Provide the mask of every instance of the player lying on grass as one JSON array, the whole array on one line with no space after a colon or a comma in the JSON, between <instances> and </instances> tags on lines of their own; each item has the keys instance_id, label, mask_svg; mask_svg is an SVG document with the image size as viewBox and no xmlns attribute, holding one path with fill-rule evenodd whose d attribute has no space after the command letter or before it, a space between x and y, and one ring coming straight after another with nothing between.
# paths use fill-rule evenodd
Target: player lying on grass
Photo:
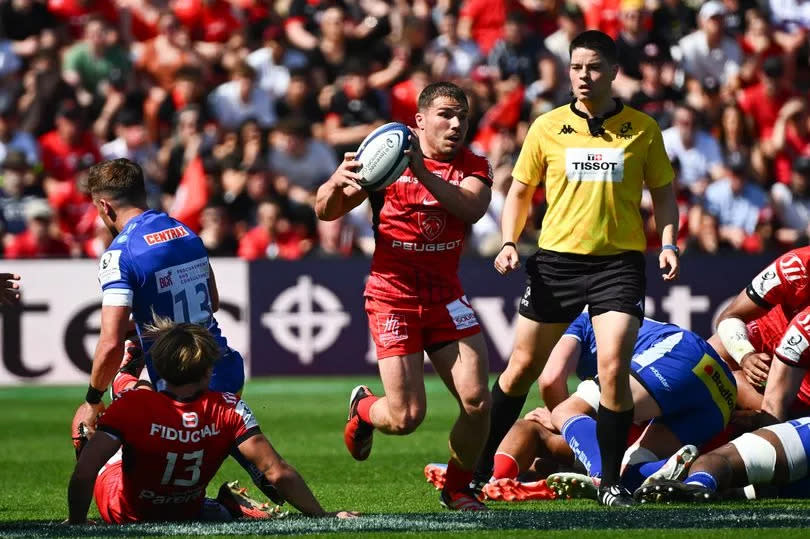
<instances>
[{"instance_id":1,"label":"player lying on grass","mask_svg":"<svg viewBox=\"0 0 810 539\"><path fill-rule=\"evenodd\" d=\"M693 445L704 444L724 429L734 408L736 390L731 372L706 342L695 334L677 326L645 319L640 329L633 353L631 382L636 423L646 427L640 438L626 453L622 482L633 489L651 474L673 476L683 471L683 465L697 454ZM563 473L550 475L548 482L553 489L569 496L596 495L594 484L590 477L600 477L601 465L593 416L599 396L599 387L593 380L585 380L575 393L549 412L538 408L513 427L498 449L493 477L497 479L513 479L533 465L536 458L551 458L559 464L570 465L575 454L589 475ZM581 378L590 378L596 375L596 341L588 315L583 313L571 324L553 350L541 377L541 387L546 395L553 386L554 397L563 397L567 394L566 379L574 371ZM528 486L499 482L497 489L508 493L510 487L524 492ZM538 483L535 488L545 491L545 485ZM430 470L425 470L430 480Z\"/></svg>"},{"instance_id":2,"label":"player lying on grass","mask_svg":"<svg viewBox=\"0 0 810 539\"><path fill-rule=\"evenodd\" d=\"M746 497L759 497L776 495L788 498L807 498L810 491L810 481L808 477L808 456L810 452L810 416L765 427L750 433L746 433L729 443L707 454L701 456L692 464L688 475L683 481L660 479L654 480L638 489L634 495L637 500L644 502L687 502L710 501L729 494L732 489L745 488ZM762 488L766 486L780 487L772 489ZM754 485L754 493L748 485Z\"/></svg>"},{"instance_id":3,"label":"player lying on grass","mask_svg":"<svg viewBox=\"0 0 810 539\"><path fill-rule=\"evenodd\" d=\"M98 421L97 432L81 450L68 490L69 524L85 523L93 493L102 518L109 523L192 520L228 520L242 515L268 518L273 512L223 485L216 500L205 499L206 487L233 448L237 448L293 506L303 513L314 516L327 515L297 471L282 459L262 433L255 417L245 403L233 394L208 390L214 364L220 357L218 343L205 328L199 325L158 320L153 331L154 343L151 349L153 366L165 383L165 389L157 391L139 389L127 391L114 401ZM342 512L337 517L346 517L354 514Z\"/></svg>"}]
</instances>

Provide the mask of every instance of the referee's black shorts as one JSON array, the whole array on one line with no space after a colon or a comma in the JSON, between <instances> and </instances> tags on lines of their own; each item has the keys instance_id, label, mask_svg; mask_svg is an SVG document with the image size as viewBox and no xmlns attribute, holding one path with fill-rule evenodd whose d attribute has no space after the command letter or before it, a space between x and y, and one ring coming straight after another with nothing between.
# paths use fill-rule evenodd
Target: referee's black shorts
<instances>
[{"instance_id":1,"label":"referee's black shorts","mask_svg":"<svg viewBox=\"0 0 810 539\"><path fill-rule=\"evenodd\" d=\"M571 323L587 306L591 317L610 311L628 313L643 320L646 283L645 260L642 252L630 251L615 255L600 256L564 253L540 249L526 262L527 286L519 306L519 314L534 321L549 323Z\"/></svg>"}]
</instances>

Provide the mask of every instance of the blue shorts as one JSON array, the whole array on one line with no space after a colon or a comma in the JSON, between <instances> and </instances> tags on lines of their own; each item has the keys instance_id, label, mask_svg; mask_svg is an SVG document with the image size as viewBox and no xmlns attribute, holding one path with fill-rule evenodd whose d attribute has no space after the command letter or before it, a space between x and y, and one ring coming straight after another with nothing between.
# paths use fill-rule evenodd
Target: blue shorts
<instances>
[{"instance_id":1,"label":"blue shorts","mask_svg":"<svg viewBox=\"0 0 810 539\"><path fill-rule=\"evenodd\" d=\"M213 391L240 394L243 388L245 379L244 365L244 361L241 355L238 351L228 348L226 352L214 364L213 373L209 385L209 389ZM161 390L161 378L155 370L152 363L150 355L147 352L146 359L146 364L150 379L157 390Z\"/></svg>"},{"instance_id":2,"label":"blue shorts","mask_svg":"<svg viewBox=\"0 0 810 539\"><path fill-rule=\"evenodd\" d=\"M647 390L662 410L662 415L654 422L668 426L683 444L702 445L724 429L736 404L736 383L730 370L708 343L692 332L686 330L668 336L632 358L632 374Z\"/></svg>"}]
</instances>

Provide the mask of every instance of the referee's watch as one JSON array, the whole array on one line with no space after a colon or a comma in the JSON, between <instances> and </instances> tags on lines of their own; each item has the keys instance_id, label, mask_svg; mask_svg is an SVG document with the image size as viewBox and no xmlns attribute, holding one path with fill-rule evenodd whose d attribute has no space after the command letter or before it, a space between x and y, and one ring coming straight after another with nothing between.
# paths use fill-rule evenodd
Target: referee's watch
<instances>
[{"instance_id":1,"label":"referee's watch","mask_svg":"<svg viewBox=\"0 0 810 539\"><path fill-rule=\"evenodd\" d=\"M670 250L674 252L676 256L680 256L680 251L677 245L671 244L666 244L662 245L661 250Z\"/></svg>"}]
</instances>

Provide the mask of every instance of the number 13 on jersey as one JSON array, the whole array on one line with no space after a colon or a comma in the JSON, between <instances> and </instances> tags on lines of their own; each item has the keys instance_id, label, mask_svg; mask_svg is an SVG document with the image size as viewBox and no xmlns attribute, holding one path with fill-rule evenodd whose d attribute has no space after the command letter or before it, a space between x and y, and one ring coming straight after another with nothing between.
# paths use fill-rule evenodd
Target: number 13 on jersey
<instances>
[{"instance_id":1,"label":"number 13 on jersey","mask_svg":"<svg viewBox=\"0 0 810 539\"><path fill-rule=\"evenodd\" d=\"M158 313L165 315L171 313L174 322L188 322L200 324L207 324L213 316L208 286L209 272L209 265L206 257L187 263L163 269L155 273L156 285L161 298L171 299L170 311L165 313ZM160 303L165 306L165 302Z\"/></svg>"}]
</instances>

